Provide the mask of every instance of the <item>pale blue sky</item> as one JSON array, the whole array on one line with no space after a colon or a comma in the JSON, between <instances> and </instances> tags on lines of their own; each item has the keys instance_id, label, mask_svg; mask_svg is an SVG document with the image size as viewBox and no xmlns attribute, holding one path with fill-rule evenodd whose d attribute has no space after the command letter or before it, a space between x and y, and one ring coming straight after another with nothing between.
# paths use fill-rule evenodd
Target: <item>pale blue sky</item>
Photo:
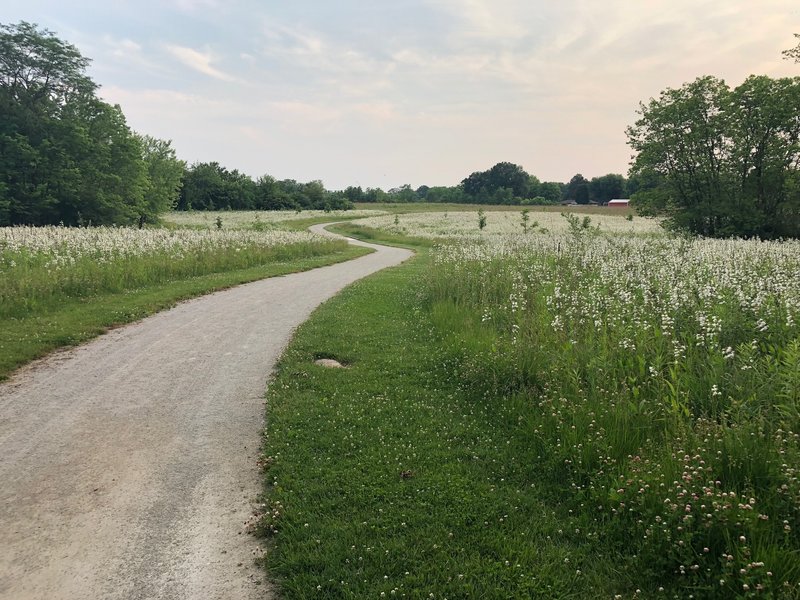
<instances>
[{"instance_id":1,"label":"pale blue sky","mask_svg":"<svg viewBox=\"0 0 800 600\"><path fill-rule=\"evenodd\" d=\"M627 173L630 153L623 130L635 120L638 103L704 74L718 75L734 86L751 73L800 77L800 65L782 60L781 51L794 45L793 32L800 32L800 8L796 0L544 1L505 0L313 1L276 2L204 0L83 1L3 0L0 7L0 22L31 21L50 29L94 60L89 71L106 100L121 105L133 130L171 140L180 157L188 161L216 161L254 176L265 174L304 181L320 178L331 190L347 186L454 185L473 171L486 169L500 161L515 162L543 180L566 181L578 171L589 178L611 172Z\"/></svg>"}]
</instances>

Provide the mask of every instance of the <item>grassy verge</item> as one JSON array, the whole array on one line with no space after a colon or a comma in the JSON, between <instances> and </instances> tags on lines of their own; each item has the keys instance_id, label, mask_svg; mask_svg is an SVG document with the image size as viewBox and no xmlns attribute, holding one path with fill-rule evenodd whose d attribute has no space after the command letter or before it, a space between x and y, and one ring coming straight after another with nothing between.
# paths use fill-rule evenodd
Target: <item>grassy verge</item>
<instances>
[{"instance_id":1,"label":"grassy verge","mask_svg":"<svg viewBox=\"0 0 800 600\"><path fill-rule=\"evenodd\" d=\"M251 281L310 269L351 259L369 252L363 248L347 247L342 250L323 255L282 260L243 269L237 269L198 276L190 276L119 292L107 292L81 298L64 298L58 302L40 304L37 309L16 317L7 317L0 320L0 380L5 379L14 369L59 347L74 345L95 337L111 327L134 321L171 306L182 300Z\"/></svg>"},{"instance_id":2,"label":"grassy verge","mask_svg":"<svg viewBox=\"0 0 800 600\"><path fill-rule=\"evenodd\" d=\"M274 537L267 564L284 598L551 598L588 597L615 587L616 566L609 557L598 558L598 540L585 530L583 521L549 499L536 473L541 461L528 442L528 433L520 423L526 409L517 398L491 399L471 394L461 386L452 361L418 292L431 262L424 251L403 266L385 271L355 284L319 309L300 329L279 364L278 373L269 390L266 441L267 510L261 530ZM345 370L327 370L312 363L316 357L334 357L350 366Z\"/></svg>"},{"instance_id":3,"label":"grassy verge","mask_svg":"<svg viewBox=\"0 0 800 600\"><path fill-rule=\"evenodd\" d=\"M418 249L431 247L435 241L430 239L420 238L392 232L386 230L368 227L351 223L339 223L328 228L330 231L364 241L404 247Z\"/></svg>"}]
</instances>

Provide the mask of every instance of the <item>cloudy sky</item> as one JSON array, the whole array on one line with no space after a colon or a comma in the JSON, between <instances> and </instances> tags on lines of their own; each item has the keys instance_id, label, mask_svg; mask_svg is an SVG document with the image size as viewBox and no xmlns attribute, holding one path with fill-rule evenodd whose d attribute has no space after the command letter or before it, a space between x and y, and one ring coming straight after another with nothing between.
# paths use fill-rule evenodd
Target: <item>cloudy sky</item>
<instances>
[{"instance_id":1,"label":"cloudy sky","mask_svg":"<svg viewBox=\"0 0 800 600\"><path fill-rule=\"evenodd\" d=\"M566 181L578 171L589 178L611 172L626 173L630 156L624 131L635 119L639 102L705 74L718 75L734 86L751 73L800 77L800 65L783 60L780 52L796 44L793 32L800 32L800 4L795 0L504 0L137 0L2 0L0 22L30 21L52 30L94 60L89 71L107 101L120 104L133 130L171 140L180 157L190 162L214 160L254 176L265 174L304 181L320 179L332 190L351 185L388 188L403 184L454 185L475 170L484 170L501 161L515 162L543 180Z\"/></svg>"}]
</instances>

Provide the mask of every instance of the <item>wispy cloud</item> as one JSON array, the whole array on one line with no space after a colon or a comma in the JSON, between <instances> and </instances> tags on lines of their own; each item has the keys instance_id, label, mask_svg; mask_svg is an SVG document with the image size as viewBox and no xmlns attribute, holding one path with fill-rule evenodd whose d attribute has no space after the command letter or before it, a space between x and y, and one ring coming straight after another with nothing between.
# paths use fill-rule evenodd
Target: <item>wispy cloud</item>
<instances>
[{"instance_id":1,"label":"wispy cloud","mask_svg":"<svg viewBox=\"0 0 800 600\"><path fill-rule=\"evenodd\" d=\"M211 65L215 60L212 54L209 51L203 52L191 48L169 44L166 48L171 55L187 66L194 70L219 80L230 82L234 82L238 80L230 74L221 70Z\"/></svg>"},{"instance_id":2,"label":"wispy cloud","mask_svg":"<svg viewBox=\"0 0 800 600\"><path fill-rule=\"evenodd\" d=\"M515 1L501 0L431 0L431 5L447 12L461 24L458 28L459 35L469 38L487 39L496 42L512 42L528 35L529 29L524 19L520 19L520 8L526 5Z\"/></svg>"},{"instance_id":3,"label":"wispy cloud","mask_svg":"<svg viewBox=\"0 0 800 600\"><path fill-rule=\"evenodd\" d=\"M109 35L103 35L103 41L110 49L112 55L116 57L126 58L140 54L142 50L142 46L136 42L127 38L117 39Z\"/></svg>"},{"instance_id":4,"label":"wispy cloud","mask_svg":"<svg viewBox=\"0 0 800 600\"><path fill-rule=\"evenodd\" d=\"M320 72L340 73L372 73L381 68L381 61L358 50L345 40L332 39L320 32L304 27L295 27L269 22L262 29L261 51L263 56Z\"/></svg>"},{"instance_id":5,"label":"wispy cloud","mask_svg":"<svg viewBox=\"0 0 800 600\"><path fill-rule=\"evenodd\" d=\"M712 0L630 0L535 2L528 0L413 0L401 3L364 3L357 0L290 2L202 0L144 0L138 4L92 0L79 3L48 3L36 0L9 8L7 19L35 20L79 46L93 61L91 68L105 98L121 104L133 128L160 137L170 137L186 160L217 160L253 174L268 173L306 180L320 177L334 187L360 181L362 185L449 184L503 159L519 163L544 180L567 180L577 171L589 176L626 171L629 155L623 130L633 121L639 101L705 74L718 75L734 86L752 72L775 76L800 75L799 66L781 59L780 51L797 44L791 33L800 30L798 0L761 0L747 3Z\"/></svg>"}]
</instances>

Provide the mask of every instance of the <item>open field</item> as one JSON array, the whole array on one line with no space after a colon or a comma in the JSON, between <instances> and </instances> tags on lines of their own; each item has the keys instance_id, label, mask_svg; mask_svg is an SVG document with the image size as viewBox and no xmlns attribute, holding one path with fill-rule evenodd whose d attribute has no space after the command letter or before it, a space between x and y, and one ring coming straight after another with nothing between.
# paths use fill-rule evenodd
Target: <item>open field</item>
<instances>
[{"instance_id":1,"label":"open field","mask_svg":"<svg viewBox=\"0 0 800 600\"><path fill-rule=\"evenodd\" d=\"M267 512L259 527L272 537L268 566L286 597L664 598L786 597L800 596L800 242L715 241L672 237L657 222L611 214L561 215L532 209L524 222L521 206L506 211L475 207L475 211L276 215L277 221L255 218L255 213L203 213L204 223L174 225L172 229L0 229L0 374L59 345L78 343L113 325L173 304L174 300L270 275L339 261L355 254L339 242L285 229L303 222L361 216L340 228L350 233L415 246L417 260L348 289L303 326L282 361L269 393L264 463L268 466ZM327 371L310 363L321 356L341 359L349 369ZM479 228L478 208L485 211L485 228Z\"/></svg>"},{"instance_id":2,"label":"open field","mask_svg":"<svg viewBox=\"0 0 800 600\"><path fill-rule=\"evenodd\" d=\"M553 233L561 233L570 230L570 220L558 212L529 210L523 229L522 209L518 207L512 211L483 211L486 221L484 229L479 228L479 217L477 211L465 211L462 206L461 210L441 212L416 212L405 214L373 216L357 220L355 224L366 227L380 229L392 233L427 239L446 238L475 238L489 236L527 233L531 235L547 236ZM635 217L629 220L622 213L606 212L588 216L587 226L600 229L602 233L663 234L663 230L657 220ZM576 216L581 226L587 215Z\"/></svg>"},{"instance_id":3,"label":"open field","mask_svg":"<svg viewBox=\"0 0 800 600\"><path fill-rule=\"evenodd\" d=\"M797 597L800 592L800 490L797 473L800 457L800 249L798 242L716 241L621 233L606 235L578 225L545 234L524 234L509 221L509 232L436 231L443 243L423 252L415 264L364 282L323 309L296 337L269 397L267 442L270 514L263 529L277 531L269 564L288 598L420 597L553 598L571 597L676 598ZM351 364L350 370L326 372L308 363L314 355L336 356ZM369 237L401 240L393 216L371 227ZM442 215L429 215L430 223L408 228L407 234L441 228ZM487 212L489 225L499 215Z\"/></svg>"},{"instance_id":4,"label":"open field","mask_svg":"<svg viewBox=\"0 0 800 600\"><path fill-rule=\"evenodd\" d=\"M164 222L173 226L212 229L267 229L279 225L290 225L296 221L328 222L344 219L351 219L384 214L384 210L366 209L344 211L340 210L325 211L321 210L310 210L298 211L294 210L272 211L172 211L161 216Z\"/></svg>"},{"instance_id":5,"label":"open field","mask_svg":"<svg viewBox=\"0 0 800 600\"><path fill-rule=\"evenodd\" d=\"M471 204L455 203L435 203L413 202L411 203L355 203L356 208L360 210L378 210L393 214L398 213L427 212L469 212L481 209L487 212L519 212L527 208L533 213L540 212L560 213L564 212L580 214L597 215L627 216L629 214L635 214L632 208L610 208L606 206L588 205L545 205L537 206Z\"/></svg>"}]
</instances>

